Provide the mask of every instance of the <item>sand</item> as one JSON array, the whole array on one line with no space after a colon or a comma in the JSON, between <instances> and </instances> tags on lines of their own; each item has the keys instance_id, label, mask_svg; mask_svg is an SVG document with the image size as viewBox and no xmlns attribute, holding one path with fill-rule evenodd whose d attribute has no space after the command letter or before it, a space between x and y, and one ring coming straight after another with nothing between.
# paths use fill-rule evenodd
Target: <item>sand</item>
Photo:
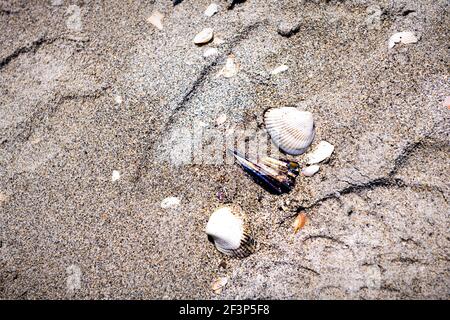
<instances>
[{"instance_id":1,"label":"sand","mask_svg":"<svg viewBox=\"0 0 450 320\"><path fill-rule=\"evenodd\" d=\"M217 1L220 10L210 18L203 13L211 1L185 0L174 7L170 1L50 1L0 1L0 299L180 299L450 299L449 255L449 109L442 104L450 92L448 73L449 6L447 0L386 1L281 1L249 0L228 9L228 1ZM313 146L323 139L335 145L334 153L313 177L299 177L293 192L279 196L269 194L248 178L236 164L220 161L224 147L215 137L235 136L238 142L246 141L250 147L257 142L256 130L266 138L262 114L269 108L289 105L313 112L317 130ZM204 229L211 211L225 204L239 205L249 217L259 246L256 253L242 260L223 257L207 239ZM394 32L415 31L420 41L388 48L388 41ZM193 37L207 27L214 28L214 41L204 46L195 46ZM187 146L205 156L219 150L217 163L185 158ZM305 227L294 236L292 224L299 211L309 217ZM146 21L156 9L164 15L162 31ZM211 283L218 277L228 277L228 283L219 295L211 291ZM236 62L237 74L225 78L221 72L230 57ZM208 139L189 134L192 127L212 133ZM204 58L204 50L214 47L219 54ZM272 76L271 71L283 64L288 70ZM160 205L167 197L177 197L172 206ZM304 163L304 156L291 158Z\"/></svg>"}]
</instances>

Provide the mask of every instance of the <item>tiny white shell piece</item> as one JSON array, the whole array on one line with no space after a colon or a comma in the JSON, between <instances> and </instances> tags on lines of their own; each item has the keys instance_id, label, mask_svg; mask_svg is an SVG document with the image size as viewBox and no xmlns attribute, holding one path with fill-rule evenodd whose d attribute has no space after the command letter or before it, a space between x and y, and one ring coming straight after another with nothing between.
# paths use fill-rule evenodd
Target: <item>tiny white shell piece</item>
<instances>
[{"instance_id":1,"label":"tiny white shell piece","mask_svg":"<svg viewBox=\"0 0 450 320\"><path fill-rule=\"evenodd\" d=\"M205 58L218 55L218 50L215 48L209 48L205 50L203 54L203 58L204 56Z\"/></svg>"},{"instance_id":2,"label":"tiny white shell piece","mask_svg":"<svg viewBox=\"0 0 450 320\"><path fill-rule=\"evenodd\" d=\"M193 42L196 44L204 44L210 42L213 38L213 29L211 28L205 28L194 37Z\"/></svg>"},{"instance_id":3,"label":"tiny white shell piece","mask_svg":"<svg viewBox=\"0 0 450 320\"><path fill-rule=\"evenodd\" d=\"M284 107L280 108L269 109L264 115L266 128L274 143L283 151L292 155L299 155L305 152L313 140L315 135L314 122L312 113L305 111L300 111L293 107Z\"/></svg>"},{"instance_id":4,"label":"tiny white shell piece","mask_svg":"<svg viewBox=\"0 0 450 320\"><path fill-rule=\"evenodd\" d=\"M254 241L247 232L244 222L241 218L233 214L230 207L222 207L214 212L210 217L206 227L206 233L212 238L217 249L221 252L228 255L236 257L245 257L254 252L255 248L255 243Z\"/></svg>"},{"instance_id":5,"label":"tiny white shell piece","mask_svg":"<svg viewBox=\"0 0 450 320\"><path fill-rule=\"evenodd\" d=\"M211 3L207 8L204 13L206 16L210 17L214 15L214 14L218 12L218 5L214 3Z\"/></svg>"},{"instance_id":6,"label":"tiny white shell piece","mask_svg":"<svg viewBox=\"0 0 450 320\"><path fill-rule=\"evenodd\" d=\"M234 76L238 73L239 69L239 65L235 62L235 60L233 56L231 56L227 58L225 65L221 71L220 70L219 75L222 75L227 78L230 78Z\"/></svg>"},{"instance_id":7,"label":"tiny white shell piece","mask_svg":"<svg viewBox=\"0 0 450 320\"><path fill-rule=\"evenodd\" d=\"M226 114L221 114L216 120L216 125L218 125L218 126L226 122L227 118Z\"/></svg>"},{"instance_id":8,"label":"tiny white shell piece","mask_svg":"<svg viewBox=\"0 0 450 320\"><path fill-rule=\"evenodd\" d=\"M152 14L147 20L150 23L158 29L161 30L163 29L162 19L164 18L164 15L158 11L156 9Z\"/></svg>"},{"instance_id":9,"label":"tiny white shell piece","mask_svg":"<svg viewBox=\"0 0 450 320\"><path fill-rule=\"evenodd\" d=\"M400 42L404 44L409 44L418 42L418 39L413 32L405 31L407 32L400 32L396 33L389 38L388 45L389 49L393 48L396 44Z\"/></svg>"},{"instance_id":10,"label":"tiny white shell piece","mask_svg":"<svg viewBox=\"0 0 450 320\"><path fill-rule=\"evenodd\" d=\"M315 164L323 161L329 158L333 152L335 147L331 144L325 141L320 141L320 142L312 152L307 155L307 164Z\"/></svg>"},{"instance_id":11,"label":"tiny white shell piece","mask_svg":"<svg viewBox=\"0 0 450 320\"><path fill-rule=\"evenodd\" d=\"M311 177L312 176L319 171L320 167L319 165L313 165L305 167L301 170L302 175L307 177Z\"/></svg>"},{"instance_id":12,"label":"tiny white shell piece","mask_svg":"<svg viewBox=\"0 0 450 320\"><path fill-rule=\"evenodd\" d=\"M211 285L212 290L217 294L221 293L222 289L225 287L228 282L228 277L220 277L213 281L213 282Z\"/></svg>"},{"instance_id":13,"label":"tiny white shell piece","mask_svg":"<svg viewBox=\"0 0 450 320\"><path fill-rule=\"evenodd\" d=\"M112 175L112 179L111 177L112 182L114 182L120 179L121 174L120 173L118 170L113 170Z\"/></svg>"},{"instance_id":14,"label":"tiny white shell piece","mask_svg":"<svg viewBox=\"0 0 450 320\"><path fill-rule=\"evenodd\" d=\"M288 70L288 66L284 65L281 65L279 66L273 70L272 71L271 73L272 75L276 75L283 72Z\"/></svg>"},{"instance_id":15,"label":"tiny white shell piece","mask_svg":"<svg viewBox=\"0 0 450 320\"><path fill-rule=\"evenodd\" d=\"M179 198L175 197L170 197L163 199L161 203L161 208L165 209L177 207L180 203L181 202Z\"/></svg>"}]
</instances>

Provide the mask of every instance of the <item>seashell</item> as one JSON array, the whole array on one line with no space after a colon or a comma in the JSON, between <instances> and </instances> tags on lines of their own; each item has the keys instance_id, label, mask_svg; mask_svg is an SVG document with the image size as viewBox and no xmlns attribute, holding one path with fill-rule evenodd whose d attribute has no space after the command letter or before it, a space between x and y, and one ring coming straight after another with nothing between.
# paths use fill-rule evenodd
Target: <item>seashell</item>
<instances>
[{"instance_id":1,"label":"seashell","mask_svg":"<svg viewBox=\"0 0 450 320\"><path fill-rule=\"evenodd\" d=\"M215 48L209 48L205 50L203 54L203 58L204 56L205 58L214 56L218 55L218 50Z\"/></svg>"},{"instance_id":2,"label":"seashell","mask_svg":"<svg viewBox=\"0 0 450 320\"><path fill-rule=\"evenodd\" d=\"M228 277L219 277L212 282L211 287L215 294L219 294L221 293L223 288L225 287L228 282Z\"/></svg>"},{"instance_id":3,"label":"seashell","mask_svg":"<svg viewBox=\"0 0 450 320\"><path fill-rule=\"evenodd\" d=\"M163 199L161 203L161 208L166 209L175 207L179 205L181 201L180 200L179 198L175 197L169 197L164 199Z\"/></svg>"},{"instance_id":4,"label":"seashell","mask_svg":"<svg viewBox=\"0 0 450 320\"><path fill-rule=\"evenodd\" d=\"M284 65L281 65L279 66L273 70L272 71L271 73L272 75L276 75L283 72L288 70L288 66Z\"/></svg>"},{"instance_id":5,"label":"seashell","mask_svg":"<svg viewBox=\"0 0 450 320\"><path fill-rule=\"evenodd\" d=\"M214 3L211 3L207 8L204 13L207 17L210 17L214 15L214 14L218 12L218 5Z\"/></svg>"},{"instance_id":6,"label":"seashell","mask_svg":"<svg viewBox=\"0 0 450 320\"><path fill-rule=\"evenodd\" d=\"M305 111L300 111L293 107L284 107L280 108L269 109L264 116L266 129L274 142L283 152L293 155L299 155L305 152L312 142L315 135L315 128L312 113Z\"/></svg>"},{"instance_id":7,"label":"seashell","mask_svg":"<svg viewBox=\"0 0 450 320\"><path fill-rule=\"evenodd\" d=\"M418 39L413 32L409 32L407 31L405 32L400 32L396 33L389 38L388 45L389 49L393 48L396 44L400 42L404 44L409 44L418 42Z\"/></svg>"},{"instance_id":8,"label":"seashell","mask_svg":"<svg viewBox=\"0 0 450 320\"><path fill-rule=\"evenodd\" d=\"M239 69L239 65L235 62L234 56L229 56L226 61L225 65L223 68L219 73L219 75L222 75L227 78L230 78L234 76L238 73Z\"/></svg>"},{"instance_id":9,"label":"seashell","mask_svg":"<svg viewBox=\"0 0 450 320\"><path fill-rule=\"evenodd\" d=\"M230 256L235 257L243 258L255 252L256 248L256 242L250 234L250 230L241 217L233 213L233 210L229 207L223 207L213 212L210 217L206 227L206 232L210 240L213 241L218 251Z\"/></svg>"},{"instance_id":10,"label":"seashell","mask_svg":"<svg viewBox=\"0 0 450 320\"><path fill-rule=\"evenodd\" d=\"M333 152L335 147L331 144L325 141L320 141L320 142L312 152L307 155L307 164L315 164L323 161L329 158Z\"/></svg>"},{"instance_id":11,"label":"seashell","mask_svg":"<svg viewBox=\"0 0 450 320\"><path fill-rule=\"evenodd\" d=\"M226 114L221 114L216 120L216 125L219 126L224 123L226 122L227 118Z\"/></svg>"},{"instance_id":12,"label":"seashell","mask_svg":"<svg viewBox=\"0 0 450 320\"><path fill-rule=\"evenodd\" d=\"M164 18L164 15L158 11L157 10L152 13L152 14L147 20L147 21L158 29L161 30L163 29L162 19Z\"/></svg>"},{"instance_id":13,"label":"seashell","mask_svg":"<svg viewBox=\"0 0 450 320\"><path fill-rule=\"evenodd\" d=\"M259 162L251 161L236 151L229 150L237 160L245 172L249 174L255 182L271 193L276 194L288 193L287 192L291 191L295 184L295 179L299 173L299 164L296 162L283 159L276 159L268 157L262 158Z\"/></svg>"},{"instance_id":14,"label":"seashell","mask_svg":"<svg viewBox=\"0 0 450 320\"><path fill-rule=\"evenodd\" d=\"M213 29L211 28L205 28L194 37L193 42L198 45L205 44L209 42L213 39Z\"/></svg>"},{"instance_id":15,"label":"seashell","mask_svg":"<svg viewBox=\"0 0 450 320\"><path fill-rule=\"evenodd\" d=\"M307 220L306 214L302 213L298 215L294 221L293 226L294 230L294 234L296 234L299 230L303 228Z\"/></svg>"},{"instance_id":16,"label":"seashell","mask_svg":"<svg viewBox=\"0 0 450 320\"><path fill-rule=\"evenodd\" d=\"M301 170L302 175L307 177L311 177L312 176L319 171L320 167L319 165L313 165L305 167Z\"/></svg>"},{"instance_id":17,"label":"seashell","mask_svg":"<svg viewBox=\"0 0 450 320\"><path fill-rule=\"evenodd\" d=\"M112 174L111 181L114 182L120 179L121 175L119 171L117 170L113 170Z\"/></svg>"}]
</instances>

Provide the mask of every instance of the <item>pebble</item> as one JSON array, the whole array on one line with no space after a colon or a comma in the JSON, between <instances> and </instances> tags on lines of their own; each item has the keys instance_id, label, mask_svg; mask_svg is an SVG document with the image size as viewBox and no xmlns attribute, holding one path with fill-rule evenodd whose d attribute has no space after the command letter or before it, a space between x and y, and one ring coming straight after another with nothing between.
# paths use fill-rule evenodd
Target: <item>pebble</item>
<instances>
[{"instance_id":1,"label":"pebble","mask_svg":"<svg viewBox=\"0 0 450 320\"><path fill-rule=\"evenodd\" d=\"M444 100L443 105L444 103L444 106L448 108L450 111L450 96L447 96Z\"/></svg>"},{"instance_id":2,"label":"pebble","mask_svg":"<svg viewBox=\"0 0 450 320\"><path fill-rule=\"evenodd\" d=\"M119 171L115 170L113 170L112 175L112 179L111 177L112 182L114 182L120 179L121 175Z\"/></svg>"},{"instance_id":3,"label":"pebble","mask_svg":"<svg viewBox=\"0 0 450 320\"><path fill-rule=\"evenodd\" d=\"M302 175L307 177L311 177L312 176L319 171L320 167L319 165L313 165L305 167L301 170Z\"/></svg>"},{"instance_id":4,"label":"pebble","mask_svg":"<svg viewBox=\"0 0 450 320\"><path fill-rule=\"evenodd\" d=\"M219 75L222 75L227 78L230 78L234 76L238 73L239 67L237 63L236 64L235 59L233 55L232 55L227 58L225 65L221 71L220 70Z\"/></svg>"},{"instance_id":5,"label":"pebble","mask_svg":"<svg viewBox=\"0 0 450 320\"><path fill-rule=\"evenodd\" d=\"M161 208L165 209L177 207L181 202L181 201L179 198L175 197L170 197L163 199L161 203Z\"/></svg>"},{"instance_id":6,"label":"pebble","mask_svg":"<svg viewBox=\"0 0 450 320\"><path fill-rule=\"evenodd\" d=\"M152 13L152 15L146 20L158 29L160 30L164 30L163 29L162 19L164 18L164 15L158 11L157 10Z\"/></svg>"},{"instance_id":7,"label":"pebble","mask_svg":"<svg viewBox=\"0 0 450 320\"><path fill-rule=\"evenodd\" d=\"M198 45L205 44L209 42L213 39L213 29L211 28L205 28L194 37L193 42Z\"/></svg>"},{"instance_id":8,"label":"pebble","mask_svg":"<svg viewBox=\"0 0 450 320\"><path fill-rule=\"evenodd\" d=\"M227 118L226 114L221 114L216 120L216 125L218 126L226 122Z\"/></svg>"},{"instance_id":9,"label":"pebble","mask_svg":"<svg viewBox=\"0 0 450 320\"><path fill-rule=\"evenodd\" d=\"M214 14L218 12L218 5L214 3L211 3L207 8L204 13L207 17L210 17L214 15Z\"/></svg>"},{"instance_id":10,"label":"pebble","mask_svg":"<svg viewBox=\"0 0 450 320\"><path fill-rule=\"evenodd\" d=\"M218 278L212 282L211 287L215 294L220 294L228 282L228 277L220 277Z\"/></svg>"},{"instance_id":11,"label":"pebble","mask_svg":"<svg viewBox=\"0 0 450 320\"><path fill-rule=\"evenodd\" d=\"M271 74L274 75L276 75L280 73L284 72L288 70L288 66L284 65L281 65L279 66L273 70L272 70Z\"/></svg>"},{"instance_id":12,"label":"pebble","mask_svg":"<svg viewBox=\"0 0 450 320\"><path fill-rule=\"evenodd\" d=\"M299 21L284 21L278 24L277 30L278 34L279 34L284 37L290 37L297 33L300 29L301 24L300 23Z\"/></svg>"}]
</instances>

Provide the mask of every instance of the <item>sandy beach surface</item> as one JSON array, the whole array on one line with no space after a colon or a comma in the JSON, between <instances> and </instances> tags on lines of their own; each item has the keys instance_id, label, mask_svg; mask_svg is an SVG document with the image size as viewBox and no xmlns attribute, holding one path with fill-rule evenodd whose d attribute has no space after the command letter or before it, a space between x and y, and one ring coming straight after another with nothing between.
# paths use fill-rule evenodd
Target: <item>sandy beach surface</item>
<instances>
[{"instance_id":1,"label":"sandy beach surface","mask_svg":"<svg viewBox=\"0 0 450 320\"><path fill-rule=\"evenodd\" d=\"M450 109L444 100L450 95L449 66L450 17L448 0L393 1L349 0L250 0L231 6L230 1L216 0L218 12L209 18L204 13L211 0L185 0L174 7L170 0L150 1L4 1L0 1L0 298L5 299L390 299L450 299L450 264L449 155ZM272 195L250 180L235 163L219 161L226 150L217 138L231 136L251 147L264 131L264 110L291 105L313 113L317 132L312 148L325 139L336 147L332 155L313 177L298 177L294 189L285 195ZM203 232L211 212L224 205L239 206L248 216L259 250L245 259L231 259L218 252ZM418 41L388 48L389 38L397 32L413 32ZM203 28L213 28L214 41L198 47L192 40ZM186 157L186 148L207 156L218 151L218 163ZM307 215L306 225L294 236L292 223L299 212ZM211 283L220 276L229 280L220 293L211 290ZM163 16L161 30L148 20L157 11ZM199 137L189 133L199 129L212 134ZM289 68L275 75L271 71L283 64ZM236 66L235 72L223 72L226 66ZM287 157L305 163L305 156Z\"/></svg>"}]
</instances>

